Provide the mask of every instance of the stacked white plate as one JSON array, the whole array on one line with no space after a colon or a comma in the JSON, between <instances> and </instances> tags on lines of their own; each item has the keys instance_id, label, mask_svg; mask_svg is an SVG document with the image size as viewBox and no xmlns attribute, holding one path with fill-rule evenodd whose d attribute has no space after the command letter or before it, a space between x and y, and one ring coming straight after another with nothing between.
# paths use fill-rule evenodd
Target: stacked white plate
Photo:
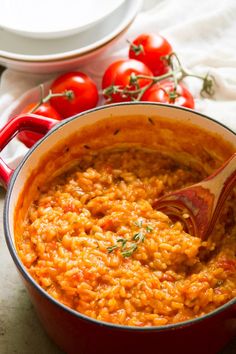
<instances>
[{"instance_id":1,"label":"stacked white plate","mask_svg":"<svg viewBox=\"0 0 236 354\"><path fill-rule=\"evenodd\" d=\"M40 73L45 73L54 72L76 68L80 64L86 60L98 55L103 51L122 34L126 31L136 16L142 4L142 0L23 0L1 0L0 23L0 64L17 70Z\"/></svg>"}]
</instances>

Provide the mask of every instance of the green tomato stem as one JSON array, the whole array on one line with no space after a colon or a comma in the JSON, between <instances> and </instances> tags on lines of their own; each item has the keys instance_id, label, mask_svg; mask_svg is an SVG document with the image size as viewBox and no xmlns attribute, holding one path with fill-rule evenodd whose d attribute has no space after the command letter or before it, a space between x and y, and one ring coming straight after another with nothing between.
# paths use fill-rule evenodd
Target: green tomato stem
<instances>
[{"instance_id":1,"label":"green tomato stem","mask_svg":"<svg viewBox=\"0 0 236 354\"><path fill-rule=\"evenodd\" d=\"M39 86L40 92L40 99L38 103L28 112L31 113L32 113L36 111L40 106L42 104L49 102L51 98L56 97L66 97L70 100L71 98L72 100L74 96L74 92L71 90L66 90L60 93L53 93L50 89L48 95L44 97L44 87L41 83Z\"/></svg>"},{"instance_id":2,"label":"green tomato stem","mask_svg":"<svg viewBox=\"0 0 236 354\"><path fill-rule=\"evenodd\" d=\"M169 65L171 69L168 73L160 76L136 75L132 72L130 79L130 84L124 88L117 86L112 85L103 90L103 94L108 97L109 101L112 101L112 94L116 93L120 93L122 95L130 97L133 101L140 101L144 93L157 82L160 82L168 78L172 79L174 83L174 91L176 94L178 83L187 77L194 77L198 79L202 80L202 84L201 95L206 94L211 97L214 93L214 86L215 80L212 76L208 74L205 76L198 75L191 72L183 67L177 55L173 51L169 56L165 57L165 59ZM145 86L140 89L138 79L150 80L151 82ZM135 90L130 90L131 85L135 87Z\"/></svg>"}]
</instances>

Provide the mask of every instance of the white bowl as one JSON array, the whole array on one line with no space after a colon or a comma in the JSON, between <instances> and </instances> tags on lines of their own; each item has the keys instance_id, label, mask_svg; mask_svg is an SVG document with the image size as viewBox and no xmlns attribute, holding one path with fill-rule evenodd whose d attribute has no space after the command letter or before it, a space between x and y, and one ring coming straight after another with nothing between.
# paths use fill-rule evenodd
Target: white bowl
<instances>
[{"instance_id":1,"label":"white bowl","mask_svg":"<svg viewBox=\"0 0 236 354\"><path fill-rule=\"evenodd\" d=\"M51 0L46 3L44 1L34 0L1 0L0 25L5 30L17 33L17 34L35 38L53 38L62 37L83 31L88 28L99 22L109 15L121 5L125 0L85 0L66 0Z\"/></svg>"},{"instance_id":2,"label":"white bowl","mask_svg":"<svg viewBox=\"0 0 236 354\"><path fill-rule=\"evenodd\" d=\"M0 29L0 63L6 66L17 70L24 71L41 73L56 72L75 68L86 60L98 55L104 50L128 28L136 16L142 4L142 0L127 0L107 18L102 22L83 32L62 39L46 40L20 37L16 34L5 31Z\"/></svg>"}]
</instances>

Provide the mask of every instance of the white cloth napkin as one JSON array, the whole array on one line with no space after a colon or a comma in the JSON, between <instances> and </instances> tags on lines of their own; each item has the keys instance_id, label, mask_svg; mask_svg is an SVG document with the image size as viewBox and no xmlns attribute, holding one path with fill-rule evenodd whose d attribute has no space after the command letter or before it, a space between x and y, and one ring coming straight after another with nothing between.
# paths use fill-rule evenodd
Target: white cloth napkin
<instances>
[{"instance_id":1,"label":"white cloth napkin","mask_svg":"<svg viewBox=\"0 0 236 354\"><path fill-rule=\"evenodd\" d=\"M236 0L230 0L155 0L150 0L145 2L144 10L138 16L130 28L117 43L97 59L78 68L78 70L83 71L92 77L100 87L102 74L108 65L118 58L127 57L128 49L127 39L132 40L139 34L147 32L161 33L168 39L184 64L190 69L199 74L204 74L208 72L215 77L217 86L215 95L213 99L201 98L199 94L199 83L197 79L188 79L187 84L195 98L196 110L201 112L226 125L236 132ZM14 110L22 101L22 95L29 89L55 77L55 75L35 75L17 72L9 69L2 74L0 93L0 127L4 125ZM0 154L12 166L16 166L27 150L20 142L15 141Z\"/></svg>"}]
</instances>

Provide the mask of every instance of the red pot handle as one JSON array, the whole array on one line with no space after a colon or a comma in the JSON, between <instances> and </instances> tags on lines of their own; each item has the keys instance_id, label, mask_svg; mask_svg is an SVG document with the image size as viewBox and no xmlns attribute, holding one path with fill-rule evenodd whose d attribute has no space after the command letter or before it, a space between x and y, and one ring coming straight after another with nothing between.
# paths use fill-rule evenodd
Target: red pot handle
<instances>
[{"instance_id":1,"label":"red pot handle","mask_svg":"<svg viewBox=\"0 0 236 354\"><path fill-rule=\"evenodd\" d=\"M21 131L25 130L45 134L55 125L58 124L58 120L53 119L33 114L23 114L14 118L7 123L0 131L0 151ZM2 185L6 188L14 171L0 158L0 181Z\"/></svg>"}]
</instances>

